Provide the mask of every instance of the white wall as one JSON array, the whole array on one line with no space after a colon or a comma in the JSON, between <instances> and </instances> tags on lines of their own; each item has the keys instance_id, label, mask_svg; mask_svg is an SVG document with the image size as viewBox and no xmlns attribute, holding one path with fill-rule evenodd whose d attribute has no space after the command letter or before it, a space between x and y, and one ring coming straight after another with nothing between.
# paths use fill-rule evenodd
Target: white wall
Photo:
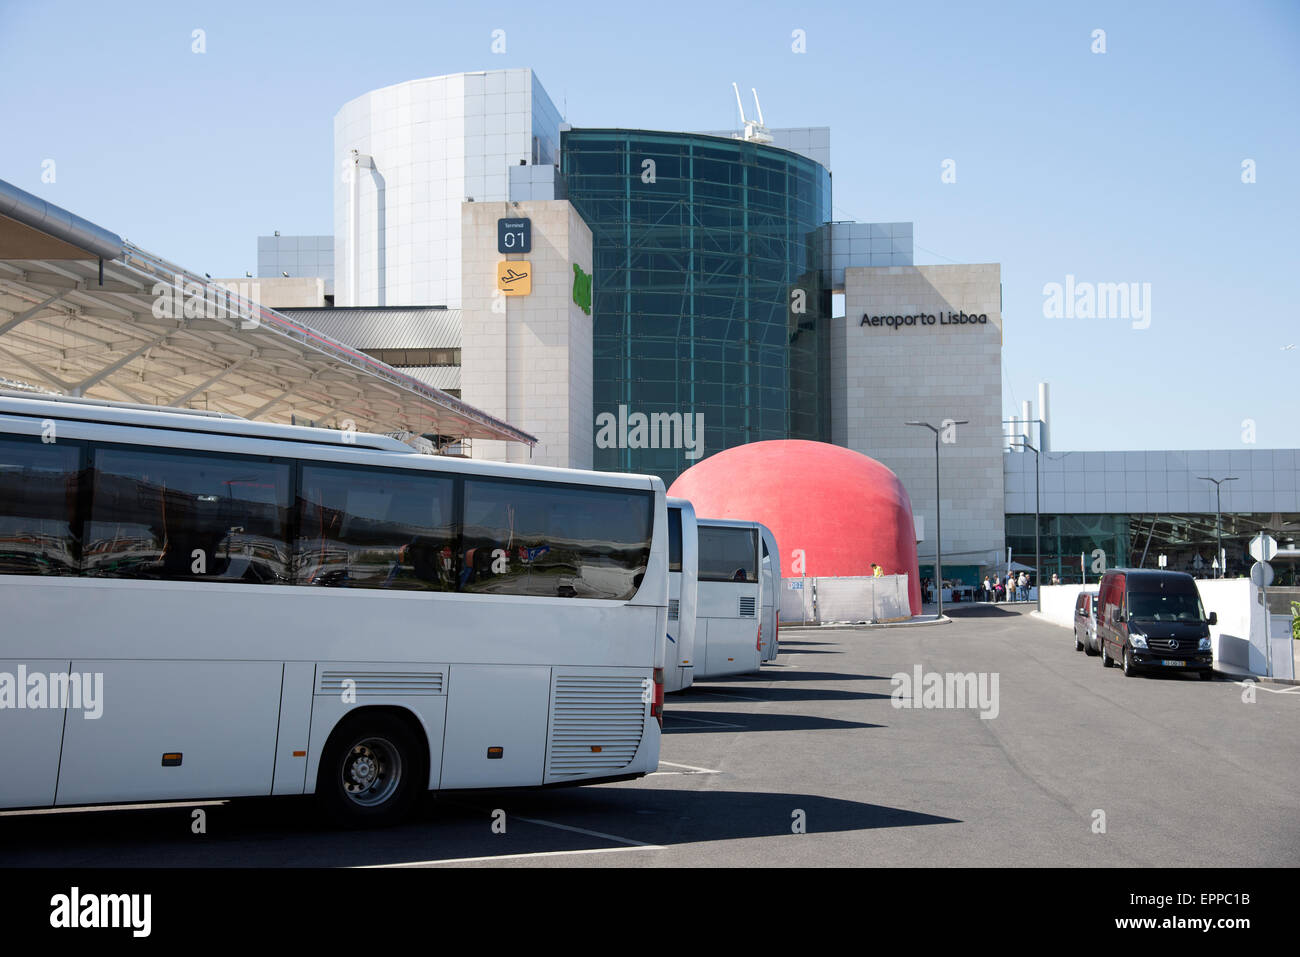
<instances>
[{"instance_id":1,"label":"white wall","mask_svg":"<svg viewBox=\"0 0 1300 957\"><path fill-rule=\"evenodd\" d=\"M1073 628L1075 602L1080 592L1086 588L1096 589L1098 585L1097 581L1087 586L1080 584L1051 586L1047 585L1042 587L1042 614L1054 624Z\"/></svg>"},{"instance_id":2,"label":"white wall","mask_svg":"<svg viewBox=\"0 0 1300 957\"><path fill-rule=\"evenodd\" d=\"M797 623L801 621L840 622L904 620L911 617L907 574L876 577L827 577L783 580L780 611L782 623ZM802 582L802 590L789 587L793 582ZM816 597L815 612L813 599L814 593Z\"/></svg>"}]
</instances>

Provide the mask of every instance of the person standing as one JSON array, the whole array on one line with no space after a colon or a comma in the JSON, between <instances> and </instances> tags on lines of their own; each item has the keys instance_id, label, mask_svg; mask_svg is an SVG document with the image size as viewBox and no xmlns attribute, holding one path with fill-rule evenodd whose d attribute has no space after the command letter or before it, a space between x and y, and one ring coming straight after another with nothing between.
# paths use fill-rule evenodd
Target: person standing
<instances>
[{"instance_id":1,"label":"person standing","mask_svg":"<svg viewBox=\"0 0 1300 957\"><path fill-rule=\"evenodd\" d=\"M991 601L992 597L990 580L987 575L983 578L981 600L985 602Z\"/></svg>"}]
</instances>

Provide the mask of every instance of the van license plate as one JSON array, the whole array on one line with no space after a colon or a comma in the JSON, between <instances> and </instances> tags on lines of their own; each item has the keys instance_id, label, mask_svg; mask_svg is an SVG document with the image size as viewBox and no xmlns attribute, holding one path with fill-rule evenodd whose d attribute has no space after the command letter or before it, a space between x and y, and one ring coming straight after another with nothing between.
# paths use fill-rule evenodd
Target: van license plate
<instances>
[{"instance_id":1,"label":"van license plate","mask_svg":"<svg viewBox=\"0 0 1300 957\"><path fill-rule=\"evenodd\" d=\"M1161 664L1167 666L1171 666L1180 667L1185 666L1185 662L1181 660L1162 660Z\"/></svg>"}]
</instances>

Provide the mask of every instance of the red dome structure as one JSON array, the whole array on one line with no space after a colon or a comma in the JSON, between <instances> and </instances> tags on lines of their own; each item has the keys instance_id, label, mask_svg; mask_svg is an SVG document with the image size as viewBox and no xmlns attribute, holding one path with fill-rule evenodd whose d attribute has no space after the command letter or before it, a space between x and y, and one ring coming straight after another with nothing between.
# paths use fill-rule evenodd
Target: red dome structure
<instances>
[{"instance_id":1,"label":"red dome structure","mask_svg":"<svg viewBox=\"0 0 1300 957\"><path fill-rule=\"evenodd\" d=\"M871 576L873 562L883 567L884 574L908 573L911 613L917 615L922 610L915 534L910 498L897 476L889 468L861 453L835 445L803 440L774 440L734 447L706 458L688 469L670 486L669 495L690 499L699 517L758 520L772 530L780 550L783 577ZM802 550L803 566L796 569L796 550Z\"/></svg>"}]
</instances>

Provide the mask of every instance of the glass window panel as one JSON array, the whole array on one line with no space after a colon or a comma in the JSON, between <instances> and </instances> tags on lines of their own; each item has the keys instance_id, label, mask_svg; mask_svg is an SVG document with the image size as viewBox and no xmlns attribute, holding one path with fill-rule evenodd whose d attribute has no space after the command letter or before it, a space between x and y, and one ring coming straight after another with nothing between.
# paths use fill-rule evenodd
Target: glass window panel
<instances>
[{"instance_id":1,"label":"glass window panel","mask_svg":"<svg viewBox=\"0 0 1300 957\"><path fill-rule=\"evenodd\" d=\"M699 568L698 581L719 582L757 582L757 535L754 529L720 527L701 525L698 529Z\"/></svg>"},{"instance_id":2,"label":"glass window panel","mask_svg":"<svg viewBox=\"0 0 1300 957\"><path fill-rule=\"evenodd\" d=\"M339 587L447 591L456 589L456 541L453 508L453 479L423 472L305 465L302 471L297 552L299 584Z\"/></svg>"},{"instance_id":3,"label":"glass window panel","mask_svg":"<svg viewBox=\"0 0 1300 957\"><path fill-rule=\"evenodd\" d=\"M472 479L465 480L463 590L480 593L628 600L636 594L648 563L651 541L653 495L645 492Z\"/></svg>"},{"instance_id":4,"label":"glass window panel","mask_svg":"<svg viewBox=\"0 0 1300 957\"><path fill-rule=\"evenodd\" d=\"M76 502L80 481L80 447L74 444L44 443L38 439L0 438L0 574L69 576L78 574L79 544L76 526Z\"/></svg>"},{"instance_id":5,"label":"glass window panel","mask_svg":"<svg viewBox=\"0 0 1300 957\"><path fill-rule=\"evenodd\" d=\"M269 459L190 452L101 447L94 450L93 488L90 516L85 535L84 573L98 577L212 581L231 581L282 584L290 581L290 564L287 540L291 482L290 464Z\"/></svg>"}]
</instances>

